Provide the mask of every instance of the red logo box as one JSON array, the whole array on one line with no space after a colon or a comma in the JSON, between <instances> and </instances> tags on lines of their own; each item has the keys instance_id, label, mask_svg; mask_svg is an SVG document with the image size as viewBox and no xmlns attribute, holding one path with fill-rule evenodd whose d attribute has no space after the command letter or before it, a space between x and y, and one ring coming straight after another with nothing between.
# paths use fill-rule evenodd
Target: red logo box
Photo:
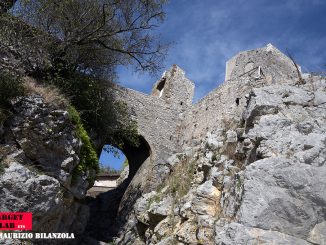
<instances>
[{"instance_id":1,"label":"red logo box","mask_svg":"<svg viewBox=\"0 0 326 245\"><path fill-rule=\"evenodd\" d=\"M28 212L0 212L0 230L32 230L32 213Z\"/></svg>"}]
</instances>

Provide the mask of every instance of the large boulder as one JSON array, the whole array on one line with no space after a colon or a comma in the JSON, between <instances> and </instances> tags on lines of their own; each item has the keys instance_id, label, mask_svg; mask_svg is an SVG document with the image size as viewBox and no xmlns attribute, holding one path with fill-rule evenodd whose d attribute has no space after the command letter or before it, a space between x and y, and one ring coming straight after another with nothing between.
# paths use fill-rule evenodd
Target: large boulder
<instances>
[{"instance_id":1,"label":"large boulder","mask_svg":"<svg viewBox=\"0 0 326 245\"><path fill-rule=\"evenodd\" d=\"M92 178L94 173L89 172L81 176L74 176L74 169L79 163L79 156L82 143L75 131L75 127L71 121L66 110L45 102L43 97L35 94L18 98L12 102L13 112L10 118L5 122L4 131L0 141L0 190L1 194L0 207L1 211L22 212L33 212L33 232L75 232L76 236L85 229L89 214L88 207L82 203L89 185L87 178Z\"/></svg>"}]
</instances>

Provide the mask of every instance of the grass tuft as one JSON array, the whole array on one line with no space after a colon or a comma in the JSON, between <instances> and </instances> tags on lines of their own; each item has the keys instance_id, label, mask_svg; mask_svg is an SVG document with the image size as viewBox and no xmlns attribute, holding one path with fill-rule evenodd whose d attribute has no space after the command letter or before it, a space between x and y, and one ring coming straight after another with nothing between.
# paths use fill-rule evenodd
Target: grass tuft
<instances>
[{"instance_id":1,"label":"grass tuft","mask_svg":"<svg viewBox=\"0 0 326 245\"><path fill-rule=\"evenodd\" d=\"M43 97L44 101L49 104L55 106L59 108L67 108L69 104L68 100L64 97L56 87L52 85L45 85L37 83L36 80L30 77L25 77L21 80L23 80L23 85L27 94L37 94Z\"/></svg>"},{"instance_id":2,"label":"grass tuft","mask_svg":"<svg viewBox=\"0 0 326 245\"><path fill-rule=\"evenodd\" d=\"M195 171L196 169L196 163L195 161L191 161L186 157L185 157L180 160L180 162L175 165L172 172L158 188L158 189L162 189L166 186L168 187L167 192L172 194L177 197L180 198L186 195L190 189Z\"/></svg>"}]
</instances>

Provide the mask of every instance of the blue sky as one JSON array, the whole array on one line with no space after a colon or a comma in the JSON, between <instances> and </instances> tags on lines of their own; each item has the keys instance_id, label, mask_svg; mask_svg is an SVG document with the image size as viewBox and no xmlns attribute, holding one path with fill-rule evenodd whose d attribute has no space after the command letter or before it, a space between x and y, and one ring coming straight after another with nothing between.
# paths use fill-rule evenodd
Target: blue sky
<instances>
[{"instance_id":1,"label":"blue sky","mask_svg":"<svg viewBox=\"0 0 326 245\"><path fill-rule=\"evenodd\" d=\"M100 164L103 166L108 166L116 170L120 170L122 166L123 162L124 162L126 157L125 156L119 149L115 148L118 152L119 153L119 157L114 156L114 154L112 153L107 153L106 151L102 150L99 160Z\"/></svg>"},{"instance_id":2,"label":"blue sky","mask_svg":"<svg viewBox=\"0 0 326 245\"><path fill-rule=\"evenodd\" d=\"M326 0L171 0L165 9L167 13L165 22L157 30L161 39L173 43L167 56L164 66L166 70L175 63L185 70L187 77L196 84L194 101L197 101L224 81L225 62L240 51L262 47L269 43L271 43L284 52L288 49L305 72L326 70L326 22ZM147 74L134 74L132 68L119 67L118 74L121 85L146 93L150 93L153 83L161 76L152 77Z\"/></svg>"},{"instance_id":3,"label":"blue sky","mask_svg":"<svg viewBox=\"0 0 326 245\"><path fill-rule=\"evenodd\" d=\"M174 43L170 49L164 64L165 70L175 63L185 70L187 77L194 81L196 86L194 102L200 99L224 80L225 62L240 51L261 47L271 43L285 53L287 48L305 71L319 71L326 62L326 0L171 0L165 9L167 13L165 22L157 30L163 40ZM119 68L120 84L146 93L150 93L153 83L161 76L152 77L147 74L135 74L131 69Z\"/></svg>"}]
</instances>

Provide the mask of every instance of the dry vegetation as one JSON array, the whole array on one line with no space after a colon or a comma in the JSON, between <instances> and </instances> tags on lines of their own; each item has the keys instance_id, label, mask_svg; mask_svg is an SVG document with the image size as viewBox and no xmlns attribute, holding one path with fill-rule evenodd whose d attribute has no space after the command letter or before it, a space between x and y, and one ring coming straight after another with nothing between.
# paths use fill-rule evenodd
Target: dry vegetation
<instances>
[{"instance_id":1,"label":"dry vegetation","mask_svg":"<svg viewBox=\"0 0 326 245\"><path fill-rule=\"evenodd\" d=\"M67 108L69 104L68 100L63 96L57 88L51 85L44 85L40 84L34 79L30 77L24 77L23 79L23 83L25 90L27 94L36 94L42 96L45 102L60 108Z\"/></svg>"},{"instance_id":2,"label":"dry vegetation","mask_svg":"<svg viewBox=\"0 0 326 245\"><path fill-rule=\"evenodd\" d=\"M180 162L175 165L171 173L164 182L164 186L168 186L168 192L173 193L176 197L180 198L187 194L191 186L193 179L194 174L196 169L196 165L195 161L189 161L189 159L185 156L180 159Z\"/></svg>"}]
</instances>

